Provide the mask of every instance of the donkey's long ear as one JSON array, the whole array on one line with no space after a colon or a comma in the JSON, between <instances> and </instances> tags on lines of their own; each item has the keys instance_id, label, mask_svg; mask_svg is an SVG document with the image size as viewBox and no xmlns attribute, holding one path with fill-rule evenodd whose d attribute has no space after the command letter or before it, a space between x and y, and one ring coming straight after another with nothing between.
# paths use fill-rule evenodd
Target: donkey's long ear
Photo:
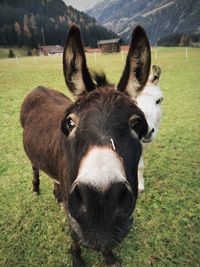
<instances>
[{"instance_id":1,"label":"donkey's long ear","mask_svg":"<svg viewBox=\"0 0 200 267\"><path fill-rule=\"evenodd\" d=\"M160 79L161 72L161 68L159 66L155 65L153 65L152 68L152 72L148 80L156 85L159 83Z\"/></svg>"},{"instance_id":2,"label":"donkey's long ear","mask_svg":"<svg viewBox=\"0 0 200 267\"><path fill-rule=\"evenodd\" d=\"M69 89L73 94L73 95L78 96L84 93L84 92L91 91L95 89L95 86L92 80L86 64L86 60L84 50L82 43L80 31L78 26L76 25L72 25L69 30L65 44L63 55L63 68L65 80L67 85Z\"/></svg>"},{"instance_id":3,"label":"donkey's long ear","mask_svg":"<svg viewBox=\"0 0 200 267\"><path fill-rule=\"evenodd\" d=\"M117 87L118 90L125 92L131 96L132 98L136 98L145 85L146 82L148 78L150 69L151 61L150 47L148 39L144 30L141 26L138 26L133 30L131 42L129 50L127 57L125 68L123 72L122 76Z\"/></svg>"}]
</instances>

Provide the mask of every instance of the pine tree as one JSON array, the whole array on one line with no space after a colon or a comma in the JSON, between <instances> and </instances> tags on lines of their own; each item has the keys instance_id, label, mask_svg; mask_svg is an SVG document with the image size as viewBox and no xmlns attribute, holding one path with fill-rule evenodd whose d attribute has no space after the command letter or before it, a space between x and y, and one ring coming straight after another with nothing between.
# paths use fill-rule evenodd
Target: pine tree
<instances>
[{"instance_id":1,"label":"pine tree","mask_svg":"<svg viewBox=\"0 0 200 267\"><path fill-rule=\"evenodd\" d=\"M20 48L22 45L22 36L21 27L19 23L19 22L16 21L15 24L15 29L17 36L17 44Z\"/></svg>"},{"instance_id":2,"label":"pine tree","mask_svg":"<svg viewBox=\"0 0 200 267\"><path fill-rule=\"evenodd\" d=\"M23 26L24 42L26 46L30 47L31 45L31 36L30 27L29 29L30 25L29 22L29 18L27 14L24 15Z\"/></svg>"},{"instance_id":3,"label":"pine tree","mask_svg":"<svg viewBox=\"0 0 200 267\"><path fill-rule=\"evenodd\" d=\"M45 45L51 45L64 44L67 30L72 22L78 24L81 29L84 42L85 45L95 47L98 39L114 38L116 35L97 24L95 19L90 17L82 12L77 11L72 7L66 6L62 0L22 0L3 0L3 2L0 0L0 45L16 45L20 46L24 45L31 48L38 48L38 46L43 44L43 37L41 29L44 29Z\"/></svg>"}]
</instances>

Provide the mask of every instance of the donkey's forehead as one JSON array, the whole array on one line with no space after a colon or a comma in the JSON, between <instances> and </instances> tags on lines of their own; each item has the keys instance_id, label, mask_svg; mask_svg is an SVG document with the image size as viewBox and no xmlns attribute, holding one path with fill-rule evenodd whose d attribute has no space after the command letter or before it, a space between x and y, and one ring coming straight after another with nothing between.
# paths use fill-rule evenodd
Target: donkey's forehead
<instances>
[{"instance_id":1,"label":"donkey's forehead","mask_svg":"<svg viewBox=\"0 0 200 267\"><path fill-rule=\"evenodd\" d=\"M141 96L144 95L151 95L153 97L163 97L163 94L159 86L155 85L152 83L150 83L148 82L143 91L141 94Z\"/></svg>"},{"instance_id":2,"label":"donkey's forehead","mask_svg":"<svg viewBox=\"0 0 200 267\"><path fill-rule=\"evenodd\" d=\"M133 100L128 96L127 95L116 90L114 86L109 86L111 87L99 88L97 89L80 98L74 103L73 107L73 111L82 114L80 113L84 110L89 111L94 110L109 110L109 111L113 110L113 113L116 109L119 110L124 110L124 112L131 109L131 111L134 110L138 113L140 111L137 106L134 100Z\"/></svg>"}]
</instances>

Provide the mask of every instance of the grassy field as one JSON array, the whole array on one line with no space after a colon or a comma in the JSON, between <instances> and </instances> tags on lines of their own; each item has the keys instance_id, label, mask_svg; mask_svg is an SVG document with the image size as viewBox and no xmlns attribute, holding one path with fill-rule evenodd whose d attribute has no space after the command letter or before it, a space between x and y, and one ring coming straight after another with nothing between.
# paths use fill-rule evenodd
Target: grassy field
<instances>
[{"instance_id":1,"label":"grassy field","mask_svg":"<svg viewBox=\"0 0 200 267\"><path fill-rule=\"evenodd\" d=\"M153 63L160 65L162 69L161 86L164 93L163 112L163 119L158 137L145 154L145 164L146 190L139 198L135 214L135 224L127 237L115 251L122 260L125 267L145 267L149 266L170 267L177 266L184 267L200 267L199 253L200 229L199 217L200 213L199 201L200 191L200 74L200 49L189 49L189 58L185 59L185 48L159 48L157 52L157 58L153 49L152 58ZM51 180L42 173L41 179L41 195L37 197L32 194L32 177L31 166L23 150L22 141L22 132L19 121L19 112L21 104L25 96L30 90L38 85L42 85L59 90L68 94L63 77L60 57L43 57L39 58L0 59L0 167L0 266L21 267L33 267L39 266L58 267L71 266L70 256L68 251L70 243L69 232L64 214L54 199ZM89 67L105 70L110 81L118 82L125 59L120 55L97 55L96 62L93 55L88 55ZM104 263L99 253L84 249L83 254L88 266L103 267Z\"/></svg>"},{"instance_id":2,"label":"grassy field","mask_svg":"<svg viewBox=\"0 0 200 267\"><path fill-rule=\"evenodd\" d=\"M20 47L22 48L14 47L8 48L0 47L0 59L4 59L8 58L9 52L9 48L10 50L11 48L14 53L16 57L23 57L27 55L27 52L28 48L26 47Z\"/></svg>"}]
</instances>

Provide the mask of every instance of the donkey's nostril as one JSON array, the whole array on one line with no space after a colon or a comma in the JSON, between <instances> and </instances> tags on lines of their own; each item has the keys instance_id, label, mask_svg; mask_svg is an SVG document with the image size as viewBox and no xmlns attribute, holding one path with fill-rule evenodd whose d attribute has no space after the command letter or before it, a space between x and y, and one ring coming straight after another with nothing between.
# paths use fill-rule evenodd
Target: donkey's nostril
<instances>
[{"instance_id":1,"label":"donkey's nostril","mask_svg":"<svg viewBox=\"0 0 200 267\"><path fill-rule=\"evenodd\" d=\"M69 195L68 204L68 208L71 215L73 217L78 220L81 220L85 217L90 217L90 216L95 209L98 204L98 198L96 190L95 190L90 186L86 184L82 183L75 183Z\"/></svg>"},{"instance_id":2,"label":"donkey's nostril","mask_svg":"<svg viewBox=\"0 0 200 267\"><path fill-rule=\"evenodd\" d=\"M151 134L154 133L155 129L153 127L150 132Z\"/></svg>"},{"instance_id":3,"label":"donkey's nostril","mask_svg":"<svg viewBox=\"0 0 200 267\"><path fill-rule=\"evenodd\" d=\"M78 202L81 202L79 203L83 202L83 197L82 199L81 191L78 185L76 185L74 189L74 193L73 191L74 195L74 196Z\"/></svg>"},{"instance_id":4,"label":"donkey's nostril","mask_svg":"<svg viewBox=\"0 0 200 267\"><path fill-rule=\"evenodd\" d=\"M132 210L133 207L134 209L134 202L133 195L131 189L129 189L126 183L123 183L122 182L118 183L112 184L108 191L107 190L106 196L111 210L121 214L129 214Z\"/></svg>"},{"instance_id":5,"label":"donkey's nostril","mask_svg":"<svg viewBox=\"0 0 200 267\"><path fill-rule=\"evenodd\" d=\"M129 213L130 211L130 207L132 207L133 203L133 197L132 193L124 183L124 187L122 189L121 187L121 192L119 192L118 204L118 208L124 211L122 212L124 213Z\"/></svg>"},{"instance_id":6,"label":"donkey's nostril","mask_svg":"<svg viewBox=\"0 0 200 267\"><path fill-rule=\"evenodd\" d=\"M118 201L119 199L119 203L120 203L124 202L127 196L127 189L125 186L120 193L119 197Z\"/></svg>"},{"instance_id":7,"label":"donkey's nostril","mask_svg":"<svg viewBox=\"0 0 200 267\"><path fill-rule=\"evenodd\" d=\"M68 206L69 204L69 210L72 216L74 216L74 213L80 215L84 212L85 208L84 207L84 192L83 187L82 189L77 183L71 191L69 195Z\"/></svg>"}]
</instances>

